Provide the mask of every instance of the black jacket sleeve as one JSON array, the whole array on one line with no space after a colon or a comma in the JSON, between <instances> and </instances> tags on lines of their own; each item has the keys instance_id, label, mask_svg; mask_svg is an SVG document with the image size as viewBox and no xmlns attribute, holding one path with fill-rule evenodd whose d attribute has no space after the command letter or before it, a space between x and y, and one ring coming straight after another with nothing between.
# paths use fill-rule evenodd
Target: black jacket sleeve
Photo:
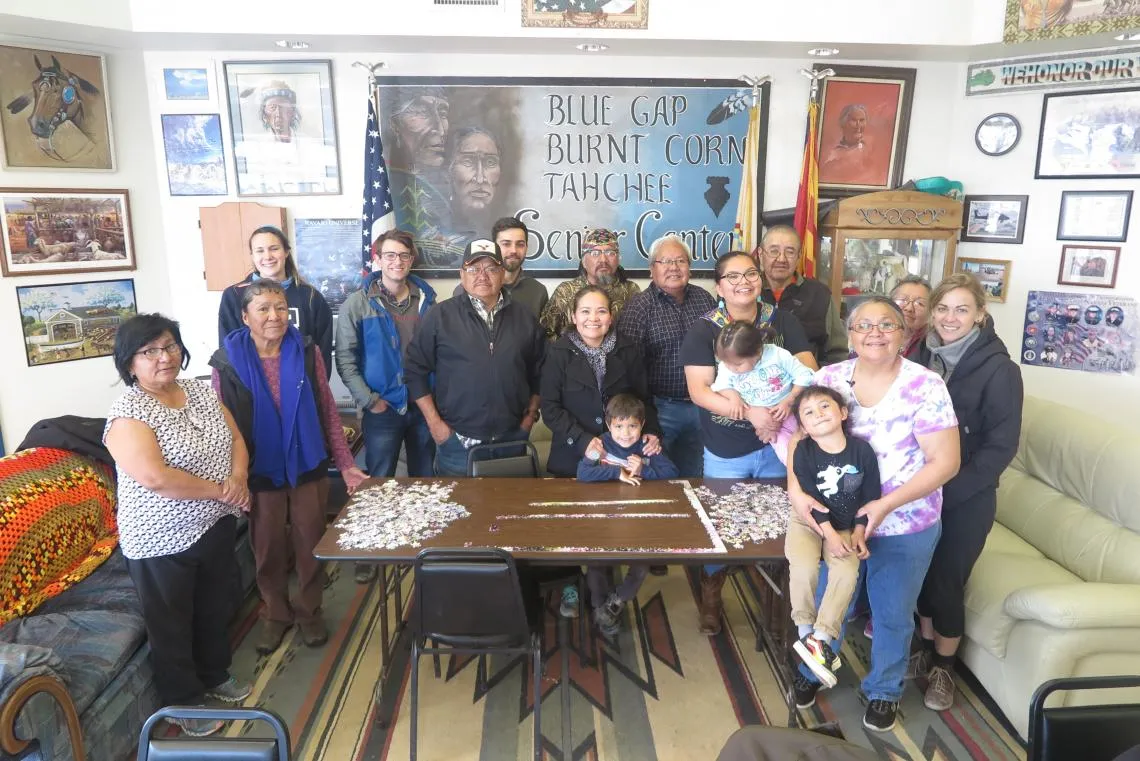
<instances>
[{"instance_id":1,"label":"black jacket sleeve","mask_svg":"<svg viewBox=\"0 0 1140 761\"><path fill-rule=\"evenodd\" d=\"M218 347L222 346L225 338L228 334L244 325L241 316L240 301L236 285L231 285L223 292L219 309L218 324Z\"/></svg>"},{"instance_id":2,"label":"black jacket sleeve","mask_svg":"<svg viewBox=\"0 0 1140 761\"><path fill-rule=\"evenodd\" d=\"M545 334L537 320L531 319L533 333L530 339L531 362L529 363L528 382L531 396L540 395L541 391L544 364L546 359L547 343Z\"/></svg>"},{"instance_id":3,"label":"black jacket sleeve","mask_svg":"<svg viewBox=\"0 0 1140 761\"><path fill-rule=\"evenodd\" d=\"M1017 452L1021 430L1024 392L1020 370L1012 360L1006 359L1000 368L991 375L982 393L982 431L962 431L964 437L981 436L981 447L973 450L968 460L963 462L957 474L943 486L944 505L963 504L985 489L994 487Z\"/></svg>"},{"instance_id":4,"label":"black jacket sleeve","mask_svg":"<svg viewBox=\"0 0 1140 761\"><path fill-rule=\"evenodd\" d=\"M326 374L326 379L331 378L332 367L333 333L333 321L332 312L327 302L323 296L316 288L312 288L311 295L311 300L313 319L313 340L320 351L325 364Z\"/></svg>"},{"instance_id":5,"label":"black jacket sleeve","mask_svg":"<svg viewBox=\"0 0 1140 761\"><path fill-rule=\"evenodd\" d=\"M567 438L573 439L574 451L580 458L592 437L578 422L576 418L564 406L563 398L567 373L567 360L572 356L568 351L551 351L542 369L540 397L541 397L541 414L556 441L561 441Z\"/></svg>"},{"instance_id":6,"label":"black jacket sleeve","mask_svg":"<svg viewBox=\"0 0 1140 761\"><path fill-rule=\"evenodd\" d=\"M410 402L431 394L430 377L435 370L437 334L439 329L440 311L438 306L428 310L421 319L419 327L408 347L404 371Z\"/></svg>"}]
</instances>

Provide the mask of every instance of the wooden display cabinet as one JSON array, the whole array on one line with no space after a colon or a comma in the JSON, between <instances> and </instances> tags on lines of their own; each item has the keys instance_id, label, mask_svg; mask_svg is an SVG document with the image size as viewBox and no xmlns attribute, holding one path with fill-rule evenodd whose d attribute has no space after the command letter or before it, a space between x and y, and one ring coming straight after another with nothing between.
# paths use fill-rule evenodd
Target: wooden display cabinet
<instances>
[{"instance_id":1,"label":"wooden display cabinet","mask_svg":"<svg viewBox=\"0 0 1140 761\"><path fill-rule=\"evenodd\" d=\"M908 275L920 275L934 285L951 272L962 219L962 203L947 197L914 191L884 191L851 197L840 201L822 221L820 228L820 250L817 260L816 278L828 285L844 320L850 309L871 294L887 295L897 282Z\"/></svg>"}]
</instances>

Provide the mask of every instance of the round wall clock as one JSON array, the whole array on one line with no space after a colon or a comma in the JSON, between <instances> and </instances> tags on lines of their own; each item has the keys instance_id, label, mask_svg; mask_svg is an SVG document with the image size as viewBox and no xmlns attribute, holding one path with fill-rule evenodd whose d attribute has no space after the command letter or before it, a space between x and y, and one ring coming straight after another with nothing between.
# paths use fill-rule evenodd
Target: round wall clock
<instances>
[{"instance_id":1,"label":"round wall clock","mask_svg":"<svg viewBox=\"0 0 1140 761\"><path fill-rule=\"evenodd\" d=\"M987 117L978 125L975 135L975 141L979 150L988 156L1000 156L1009 153L1018 144L1021 134L1021 125L1015 117L1007 113L996 113Z\"/></svg>"}]
</instances>

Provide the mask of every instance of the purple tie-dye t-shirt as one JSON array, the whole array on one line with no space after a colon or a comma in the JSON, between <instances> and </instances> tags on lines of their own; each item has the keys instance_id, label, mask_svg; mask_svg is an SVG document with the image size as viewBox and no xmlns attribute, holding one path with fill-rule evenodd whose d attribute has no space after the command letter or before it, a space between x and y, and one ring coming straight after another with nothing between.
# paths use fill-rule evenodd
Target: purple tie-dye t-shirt
<instances>
[{"instance_id":1,"label":"purple tie-dye t-shirt","mask_svg":"<svg viewBox=\"0 0 1140 761\"><path fill-rule=\"evenodd\" d=\"M938 375L911 361L903 360L898 376L882 400L872 407L862 407L856 399L850 383L856 360L848 360L822 368L814 375L814 383L829 387L839 392L847 403L849 412L848 433L868 441L876 452L884 495L889 494L912 478L925 464L925 457L915 437L958 426L951 398L943 381ZM880 536L903 535L922 531L940 520L943 491L939 488L924 497L901 506L888 515L876 532Z\"/></svg>"}]
</instances>

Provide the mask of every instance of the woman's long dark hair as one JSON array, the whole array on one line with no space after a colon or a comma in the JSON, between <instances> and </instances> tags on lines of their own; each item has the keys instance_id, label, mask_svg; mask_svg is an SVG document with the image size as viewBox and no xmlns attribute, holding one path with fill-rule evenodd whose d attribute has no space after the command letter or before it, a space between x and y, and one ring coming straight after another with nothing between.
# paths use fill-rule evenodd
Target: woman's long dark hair
<instances>
[{"instance_id":1,"label":"woman's long dark hair","mask_svg":"<svg viewBox=\"0 0 1140 761\"><path fill-rule=\"evenodd\" d=\"M296 266L293 255L291 244L283 231L278 227L271 225L265 225L258 228L251 233L248 244L252 258L252 242L255 236L262 234L271 234L276 236L286 252L285 271L286 278L292 279L294 284L300 285L305 283ZM256 272L256 265L253 270Z\"/></svg>"}]
</instances>

